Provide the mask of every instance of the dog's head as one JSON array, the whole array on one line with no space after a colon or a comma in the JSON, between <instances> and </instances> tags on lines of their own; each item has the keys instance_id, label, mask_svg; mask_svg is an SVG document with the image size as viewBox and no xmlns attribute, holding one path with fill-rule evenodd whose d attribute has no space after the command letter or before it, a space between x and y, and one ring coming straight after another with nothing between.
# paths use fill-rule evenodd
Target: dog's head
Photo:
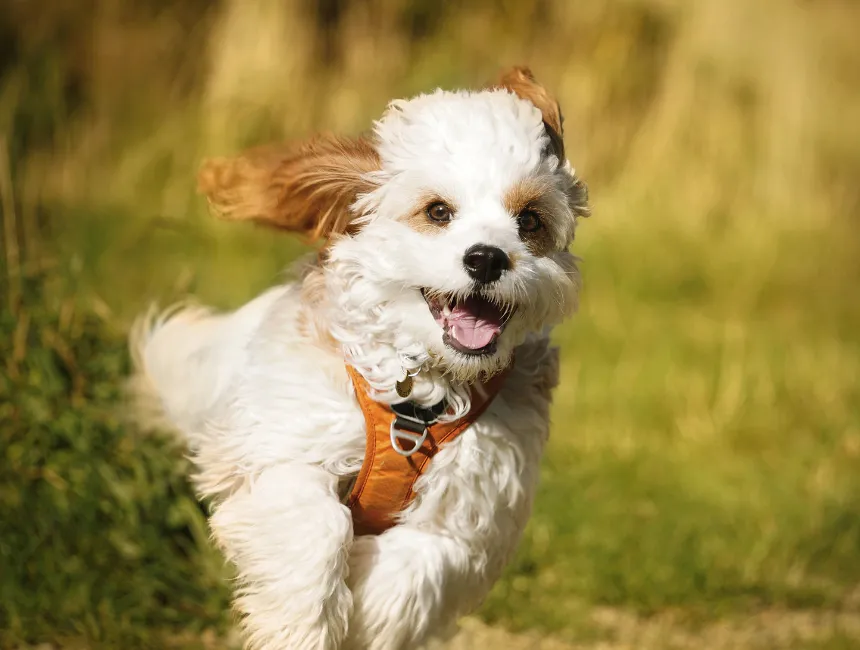
<instances>
[{"instance_id":1,"label":"dog's head","mask_svg":"<svg viewBox=\"0 0 860 650\"><path fill-rule=\"evenodd\" d=\"M396 359L394 375L427 363L467 382L503 368L527 334L555 324L575 309L577 282L574 258L567 250L573 239L577 217L588 214L586 191L564 157L561 114L556 103L526 68L514 68L494 87L478 92L437 92L391 103L369 138L349 139L322 137L296 148L269 148L252 151L237 159L210 161L201 174L201 185L214 207L227 217L257 220L277 227L329 237L323 269L329 294L331 332L351 356L363 357L365 365L379 367Z\"/></svg>"}]
</instances>

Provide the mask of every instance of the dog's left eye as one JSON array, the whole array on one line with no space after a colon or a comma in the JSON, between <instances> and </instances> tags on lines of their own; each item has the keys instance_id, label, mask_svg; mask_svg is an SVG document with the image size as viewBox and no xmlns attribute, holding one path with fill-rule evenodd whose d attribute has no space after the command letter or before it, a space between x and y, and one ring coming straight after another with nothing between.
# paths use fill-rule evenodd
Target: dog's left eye
<instances>
[{"instance_id":1,"label":"dog's left eye","mask_svg":"<svg viewBox=\"0 0 860 650\"><path fill-rule=\"evenodd\" d=\"M435 221L442 222L446 222L451 220L453 214L451 208L443 202L438 202L429 206L426 211L428 216Z\"/></svg>"},{"instance_id":2,"label":"dog's left eye","mask_svg":"<svg viewBox=\"0 0 860 650\"><path fill-rule=\"evenodd\" d=\"M542 224L540 217L534 212L530 210L525 210L518 215L517 222L520 230L524 232L534 232L541 228Z\"/></svg>"}]
</instances>

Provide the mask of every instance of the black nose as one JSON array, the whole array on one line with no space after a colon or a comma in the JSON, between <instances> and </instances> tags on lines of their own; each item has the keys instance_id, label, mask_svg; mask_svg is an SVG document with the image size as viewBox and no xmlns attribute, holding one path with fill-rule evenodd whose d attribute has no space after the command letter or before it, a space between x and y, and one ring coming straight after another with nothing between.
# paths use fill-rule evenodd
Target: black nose
<instances>
[{"instance_id":1,"label":"black nose","mask_svg":"<svg viewBox=\"0 0 860 650\"><path fill-rule=\"evenodd\" d=\"M466 251L463 258L464 266L471 277L481 283L485 284L494 282L500 278L502 272L510 268L510 260L505 252L496 247L479 244L473 246Z\"/></svg>"}]
</instances>

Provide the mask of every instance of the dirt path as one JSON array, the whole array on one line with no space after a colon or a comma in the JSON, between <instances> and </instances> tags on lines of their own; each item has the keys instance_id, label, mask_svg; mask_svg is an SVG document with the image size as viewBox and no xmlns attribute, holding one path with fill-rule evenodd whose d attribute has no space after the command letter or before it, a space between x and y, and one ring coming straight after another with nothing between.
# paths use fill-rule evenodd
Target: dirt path
<instances>
[{"instance_id":1,"label":"dirt path","mask_svg":"<svg viewBox=\"0 0 860 650\"><path fill-rule=\"evenodd\" d=\"M594 611L591 618L595 628L604 640L573 644L532 634L513 634L497 628L491 628L474 619L464 620L461 633L445 646L444 650L715 650L793 650L799 646L814 646L835 638L843 639L847 643L852 639L860 649L860 610L842 611L811 611L770 610L706 625L696 630L680 624L667 615L644 619L612 609L602 608Z\"/></svg>"},{"instance_id":2,"label":"dirt path","mask_svg":"<svg viewBox=\"0 0 860 650\"><path fill-rule=\"evenodd\" d=\"M669 614L648 618L641 618L622 611L609 608L595 608L590 617L592 627L591 640L573 643L535 633L516 634L500 628L488 626L474 618L463 619L459 633L445 644L433 644L424 650L798 650L815 650L830 641L835 643L827 648L860 648L860 601L851 600L842 610L784 610L775 608L743 616L735 616L694 629L681 623ZM241 650L241 641L235 632L227 639L210 634L192 637L178 636L169 645L170 650L181 650L185 648L202 648L206 650ZM87 650L85 646L72 643L68 645L44 644L17 650Z\"/></svg>"}]
</instances>

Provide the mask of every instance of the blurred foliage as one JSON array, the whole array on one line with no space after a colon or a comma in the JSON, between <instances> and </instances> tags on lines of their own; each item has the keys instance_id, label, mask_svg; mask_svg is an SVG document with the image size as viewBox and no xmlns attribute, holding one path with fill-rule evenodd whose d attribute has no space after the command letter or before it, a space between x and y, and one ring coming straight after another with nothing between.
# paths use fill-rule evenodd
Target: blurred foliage
<instances>
[{"instance_id":1,"label":"blurred foliage","mask_svg":"<svg viewBox=\"0 0 860 650\"><path fill-rule=\"evenodd\" d=\"M111 647L142 643L158 648L157 635L166 630L197 629L222 623L227 604L222 562L209 546L204 514L185 481L188 466L176 446L162 439L137 437L122 427L118 419L121 379L128 370L124 341L92 313L77 309L72 298L56 306L45 299L40 278L26 278L23 301L10 310L7 299L0 310L0 354L5 368L0 377L0 501L0 646L6 647L22 639L34 642L74 636Z\"/></svg>"},{"instance_id":2,"label":"blurred foliage","mask_svg":"<svg viewBox=\"0 0 860 650\"><path fill-rule=\"evenodd\" d=\"M860 5L842 0L655 0L569 1L229 0L55 0L51 3L0 0L0 207L3 227L0 272L0 646L42 641L109 647L159 647L228 623L222 561L207 542L204 518L186 484L183 453L164 439L144 437L120 421L120 384L127 370L123 330L148 301L194 293L217 306L236 306L273 281L304 246L275 233L211 221L193 189L199 160L271 139L302 137L321 129L353 133L368 128L389 99L439 87L478 87L511 63L526 62L562 102L569 156L590 185L596 217L583 223L574 250L585 259L581 314L557 333L565 360L543 485L522 549L482 611L482 617L509 627L536 628L576 639L599 633L590 614L597 605L648 615L673 612L692 626L770 607L855 613L860 568L860 191L860 89L854 81L860 65ZM836 629L831 647L854 647L856 634Z\"/></svg>"},{"instance_id":3,"label":"blurred foliage","mask_svg":"<svg viewBox=\"0 0 860 650\"><path fill-rule=\"evenodd\" d=\"M585 255L588 282L581 314L558 335L563 351L562 382L554 409L554 426L535 513L516 561L483 610L486 617L510 626L568 629L575 614L585 621L588 607L596 603L631 608L648 615L673 610L693 622L772 607L857 611L851 599L860 581L860 362L860 302L851 299L860 277L858 242L848 228L826 233L779 234L775 257L767 261L742 249L736 233L699 238L661 232L639 233L634 242L620 236L591 243ZM747 289L761 283L752 299L745 299L737 283ZM828 260L826 267L796 262L800 259ZM745 241L751 246L756 236L748 231Z\"/></svg>"}]
</instances>

